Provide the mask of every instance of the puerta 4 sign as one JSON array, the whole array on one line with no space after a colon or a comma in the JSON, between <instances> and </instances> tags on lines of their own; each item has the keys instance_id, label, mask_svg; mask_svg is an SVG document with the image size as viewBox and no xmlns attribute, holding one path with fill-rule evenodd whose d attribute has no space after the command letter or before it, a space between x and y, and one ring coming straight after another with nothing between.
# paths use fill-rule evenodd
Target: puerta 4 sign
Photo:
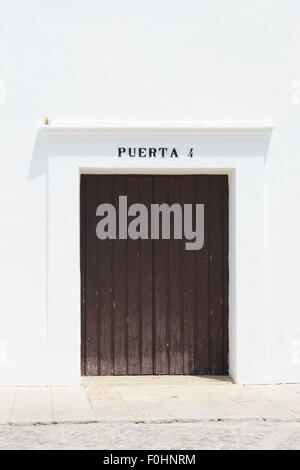
<instances>
[{"instance_id":1,"label":"puerta 4 sign","mask_svg":"<svg viewBox=\"0 0 300 470\"><path fill-rule=\"evenodd\" d=\"M182 154L174 147L118 147L118 157L128 157L132 158L136 157L141 158L178 158L182 156L193 158L193 148L189 148L185 154Z\"/></svg>"}]
</instances>

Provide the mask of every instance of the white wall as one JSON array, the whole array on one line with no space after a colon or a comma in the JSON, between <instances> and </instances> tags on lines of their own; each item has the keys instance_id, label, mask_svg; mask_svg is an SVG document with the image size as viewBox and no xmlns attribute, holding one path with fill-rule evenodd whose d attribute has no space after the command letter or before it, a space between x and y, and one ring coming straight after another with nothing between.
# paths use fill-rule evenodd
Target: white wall
<instances>
[{"instance_id":1,"label":"white wall","mask_svg":"<svg viewBox=\"0 0 300 470\"><path fill-rule=\"evenodd\" d=\"M36 143L37 122L46 115L56 119L139 120L274 120L276 125L265 167L266 274L268 329L268 381L300 381L300 301L299 297L300 263L300 186L299 182L300 164L298 140L300 133L300 55L299 0L265 0L141 0L53 0L47 3L36 0L2 2L0 21L0 153L2 166L0 176L0 313L0 383L20 383L47 382L45 367L47 318L47 216L47 161L38 158L39 149Z\"/></svg>"}]
</instances>

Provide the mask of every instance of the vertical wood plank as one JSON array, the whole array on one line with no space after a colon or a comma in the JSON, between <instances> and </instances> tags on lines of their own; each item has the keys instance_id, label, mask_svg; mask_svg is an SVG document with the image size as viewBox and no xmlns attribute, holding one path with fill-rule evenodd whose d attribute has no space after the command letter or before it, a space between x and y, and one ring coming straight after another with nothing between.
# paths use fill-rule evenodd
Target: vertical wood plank
<instances>
[{"instance_id":1,"label":"vertical wood plank","mask_svg":"<svg viewBox=\"0 0 300 470\"><path fill-rule=\"evenodd\" d=\"M97 263L95 256L97 250L96 227L96 213L98 189L97 182L97 176L91 175L89 178L88 184L86 184L86 371L87 375L98 375L99 371L98 335L98 310L97 305L98 301L97 296Z\"/></svg>"},{"instance_id":2,"label":"vertical wood plank","mask_svg":"<svg viewBox=\"0 0 300 470\"><path fill-rule=\"evenodd\" d=\"M127 318L128 314L127 307L127 276L128 272L127 259L127 240L123 239L118 239L113 241L114 247L114 305L113 303L114 318L114 375L124 375L128 373L127 351L128 347L127 340ZM114 201L115 207L118 207L119 201L119 196L127 195L127 182L128 178L125 176L114 176ZM119 230L118 216L117 219L117 234Z\"/></svg>"},{"instance_id":3,"label":"vertical wood plank","mask_svg":"<svg viewBox=\"0 0 300 470\"><path fill-rule=\"evenodd\" d=\"M141 293L140 298L141 303L140 307L141 315L140 329L141 343L141 374L154 374L153 353L153 280L152 245L151 234L148 240L141 240L140 245L140 256L139 260L140 264ZM149 215L151 213L152 191L152 176L145 176L139 179L139 201L147 207Z\"/></svg>"},{"instance_id":4,"label":"vertical wood plank","mask_svg":"<svg viewBox=\"0 0 300 470\"><path fill-rule=\"evenodd\" d=\"M155 308L154 312L155 330L155 341L154 368L155 374L169 374L169 355L168 351L169 345L168 316L168 303L169 299L168 278L168 246L169 240L153 240L154 252L154 287L155 297L154 302ZM159 204L167 200L167 177L162 176L154 177L154 201Z\"/></svg>"},{"instance_id":5,"label":"vertical wood plank","mask_svg":"<svg viewBox=\"0 0 300 470\"><path fill-rule=\"evenodd\" d=\"M114 241L109 239L99 240L100 262L98 267L99 285L99 297L98 302L99 306L100 326L100 375L114 375L114 347L113 343L114 323L114 279L113 275L114 257L114 249L113 245ZM113 183L112 178L108 175L100 175L98 179L100 194L98 201L98 205L101 203L113 203Z\"/></svg>"},{"instance_id":6,"label":"vertical wood plank","mask_svg":"<svg viewBox=\"0 0 300 470\"><path fill-rule=\"evenodd\" d=\"M228 180L228 176L224 175L222 178L222 218L223 234L222 257L222 266L223 270L222 275L223 297L222 296L223 315L223 325L222 329L223 333L223 369L222 373L226 375L228 374L228 340L229 342L228 333L228 302L229 274L229 262L228 258L229 246L229 201Z\"/></svg>"},{"instance_id":7,"label":"vertical wood plank","mask_svg":"<svg viewBox=\"0 0 300 470\"><path fill-rule=\"evenodd\" d=\"M195 374L210 374L210 361L209 321L209 296L208 273L209 243L208 239L209 235L209 221L210 207L208 199L208 182L211 177L204 175L199 175L195 177L194 192L194 198L195 204L204 204L204 245L202 249L194 252L195 287L194 335L195 351Z\"/></svg>"},{"instance_id":8,"label":"vertical wood plank","mask_svg":"<svg viewBox=\"0 0 300 470\"><path fill-rule=\"evenodd\" d=\"M195 298L196 292L194 280L195 269L194 268L194 260L195 256L194 251L185 250L185 241L184 239L181 247L182 255L182 288L181 292L182 312L182 324L183 346L183 374L193 374L195 365L194 350L194 314L196 306L195 303ZM194 190L195 180L194 176L182 176L181 204L184 209L184 204L194 204Z\"/></svg>"},{"instance_id":9,"label":"vertical wood plank","mask_svg":"<svg viewBox=\"0 0 300 470\"><path fill-rule=\"evenodd\" d=\"M168 269L169 290L168 309L169 353L169 374L183 374L183 353L182 342L183 338L182 323L181 298L181 282L182 256L181 249L184 242L183 239L174 239L175 218L172 213L170 220L171 236L168 245L169 258ZM168 202L170 206L175 203L180 203L181 189L181 177L176 176L168 179ZM180 224L182 225L182 212Z\"/></svg>"},{"instance_id":10,"label":"vertical wood plank","mask_svg":"<svg viewBox=\"0 0 300 470\"><path fill-rule=\"evenodd\" d=\"M138 374L141 372L140 355L140 349L141 349L139 333L140 329L140 304L141 286L139 274L139 262L140 256L139 241L128 238L128 281L127 285L128 293L128 374ZM128 206L137 202L138 202L138 176L128 177ZM132 220L135 217L128 217L128 221Z\"/></svg>"},{"instance_id":11,"label":"vertical wood plank","mask_svg":"<svg viewBox=\"0 0 300 470\"><path fill-rule=\"evenodd\" d=\"M210 356L211 366L210 373L215 376L223 373L223 333L222 329L223 325L223 313L222 300L223 296L222 281L222 235L223 231L222 222L222 209L221 204L222 198L221 181L220 176L212 175L209 180L209 271L209 319L210 341Z\"/></svg>"},{"instance_id":12,"label":"vertical wood plank","mask_svg":"<svg viewBox=\"0 0 300 470\"><path fill-rule=\"evenodd\" d=\"M85 175L81 175L80 182L80 259L81 281L81 374L86 376L86 179Z\"/></svg>"}]
</instances>

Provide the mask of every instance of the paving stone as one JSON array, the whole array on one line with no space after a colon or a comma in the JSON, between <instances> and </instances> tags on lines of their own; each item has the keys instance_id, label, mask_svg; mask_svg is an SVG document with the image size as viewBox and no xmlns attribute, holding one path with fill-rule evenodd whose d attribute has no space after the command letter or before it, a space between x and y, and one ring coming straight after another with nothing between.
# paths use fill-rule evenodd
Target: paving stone
<instances>
[{"instance_id":1,"label":"paving stone","mask_svg":"<svg viewBox=\"0 0 300 470\"><path fill-rule=\"evenodd\" d=\"M15 387L0 387L0 424L4 423L8 423L10 420L14 399L15 399L16 389Z\"/></svg>"},{"instance_id":2,"label":"paving stone","mask_svg":"<svg viewBox=\"0 0 300 470\"><path fill-rule=\"evenodd\" d=\"M80 387L52 387L52 394L53 416L55 422L79 422L81 421L86 422L95 420L93 412L84 389Z\"/></svg>"},{"instance_id":3,"label":"paving stone","mask_svg":"<svg viewBox=\"0 0 300 470\"><path fill-rule=\"evenodd\" d=\"M17 387L11 418L11 423L49 423L53 421L51 401L51 391L50 387Z\"/></svg>"},{"instance_id":4,"label":"paving stone","mask_svg":"<svg viewBox=\"0 0 300 470\"><path fill-rule=\"evenodd\" d=\"M104 400L103 399L99 400L92 400L93 415L95 419L101 422L121 422L134 421L134 417L128 408L123 401L119 397L119 400L111 400L108 398Z\"/></svg>"}]
</instances>

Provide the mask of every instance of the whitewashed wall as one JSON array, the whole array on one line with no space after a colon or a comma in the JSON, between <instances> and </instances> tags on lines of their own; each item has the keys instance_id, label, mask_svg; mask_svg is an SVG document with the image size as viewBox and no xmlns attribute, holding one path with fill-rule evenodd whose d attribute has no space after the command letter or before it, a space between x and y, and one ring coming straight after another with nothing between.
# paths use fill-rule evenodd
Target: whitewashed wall
<instances>
[{"instance_id":1,"label":"whitewashed wall","mask_svg":"<svg viewBox=\"0 0 300 470\"><path fill-rule=\"evenodd\" d=\"M275 382L300 381L300 183L299 137L300 133L300 3L296 0L226 0L84 0L54 0L50 2L11 0L1 4L0 25L0 238L0 383L5 384L47 383L46 357L47 305L47 184L45 161L39 159L36 141L38 121L45 116L57 119L66 119L190 121L195 120L274 120L276 128L273 134L265 169L266 276L268 351L268 372L264 381ZM255 338L249 337L249 348L255 348Z\"/></svg>"}]
</instances>

